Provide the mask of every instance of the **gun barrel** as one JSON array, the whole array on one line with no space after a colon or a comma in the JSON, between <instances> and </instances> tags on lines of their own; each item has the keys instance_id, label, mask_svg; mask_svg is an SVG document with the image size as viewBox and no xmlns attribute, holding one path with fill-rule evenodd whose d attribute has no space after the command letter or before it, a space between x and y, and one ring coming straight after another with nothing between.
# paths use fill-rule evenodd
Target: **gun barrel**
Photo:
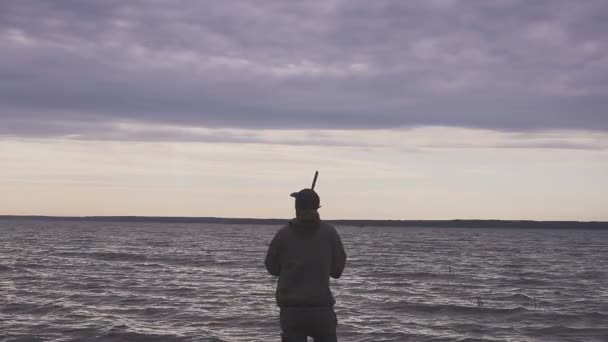
<instances>
[{"instance_id":1,"label":"gun barrel","mask_svg":"<svg viewBox=\"0 0 608 342\"><path fill-rule=\"evenodd\" d=\"M313 191L316 185L317 180L319 172L317 171L315 171L315 173L312 184L311 188Z\"/></svg>"}]
</instances>

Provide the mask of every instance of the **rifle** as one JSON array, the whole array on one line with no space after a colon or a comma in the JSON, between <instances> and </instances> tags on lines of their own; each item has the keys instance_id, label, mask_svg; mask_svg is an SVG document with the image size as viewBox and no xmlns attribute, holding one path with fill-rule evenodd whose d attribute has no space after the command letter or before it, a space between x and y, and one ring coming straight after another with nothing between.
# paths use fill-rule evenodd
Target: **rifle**
<instances>
[{"instance_id":1,"label":"rifle","mask_svg":"<svg viewBox=\"0 0 608 342\"><path fill-rule=\"evenodd\" d=\"M317 180L319 173L320 172L316 171L315 172L311 188L311 190L315 190L314 189L316 185Z\"/></svg>"}]
</instances>

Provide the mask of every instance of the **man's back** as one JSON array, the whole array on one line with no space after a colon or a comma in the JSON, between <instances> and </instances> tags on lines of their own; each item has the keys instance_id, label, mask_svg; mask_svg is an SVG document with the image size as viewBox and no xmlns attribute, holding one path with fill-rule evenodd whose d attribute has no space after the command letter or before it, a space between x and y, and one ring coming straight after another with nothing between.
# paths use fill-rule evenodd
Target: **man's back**
<instances>
[{"instance_id":1,"label":"man's back","mask_svg":"<svg viewBox=\"0 0 608 342\"><path fill-rule=\"evenodd\" d=\"M338 234L334 227L320 220L305 221L296 219L278 231L270 245L265 264L268 271L279 278L276 295L278 307L332 307L335 302L329 286L329 277L340 278L345 265L346 255Z\"/></svg>"}]
</instances>

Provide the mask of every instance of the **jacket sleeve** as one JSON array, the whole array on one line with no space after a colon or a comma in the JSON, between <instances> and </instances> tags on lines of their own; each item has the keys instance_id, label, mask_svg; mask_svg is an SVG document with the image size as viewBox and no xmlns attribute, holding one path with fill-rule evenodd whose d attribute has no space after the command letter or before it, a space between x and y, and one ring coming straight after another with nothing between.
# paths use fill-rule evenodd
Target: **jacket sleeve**
<instances>
[{"instance_id":1,"label":"jacket sleeve","mask_svg":"<svg viewBox=\"0 0 608 342\"><path fill-rule=\"evenodd\" d=\"M338 233L334 229L333 233L332 244L332 260L330 276L336 279L340 278L344 270L347 257L342 243Z\"/></svg>"},{"instance_id":2,"label":"jacket sleeve","mask_svg":"<svg viewBox=\"0 0 608 342\"><path fill-rule=\"evenodd\" d=\"M271 241L269 246L265 260L265 265L266 269L271 275L275 276L279 276L281 268L280 261L280 232L277 232L274 237Z\"/></svg>"}]
</instances>

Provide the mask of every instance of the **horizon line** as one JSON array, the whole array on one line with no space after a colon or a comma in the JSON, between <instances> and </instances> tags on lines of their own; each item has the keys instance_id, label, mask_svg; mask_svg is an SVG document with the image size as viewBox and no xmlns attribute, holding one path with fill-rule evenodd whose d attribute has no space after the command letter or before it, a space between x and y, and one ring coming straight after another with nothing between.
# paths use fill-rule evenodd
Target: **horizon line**
<instances>
[{"instance_id":1,"label":"horizon line","mask_svg":"<svg viewBox=\"0 0 608 342\"><path fill-rule=\"evenodd\" d=\"M586 228L608 230L608 221L584 221L562 220L516 220L494 219L328 219L324 221L340 224L347 224L359 226L365 226L388 227L392 226L407 227L440 227L497 228L556 228L561 229ZM15 219L19 220L36 219L99 222L128 222L171 223L219 223L242 224L277 224L288 221L292 218L244 218L207 216L203 217L191 216L149 216L127 215L73 216L33 215L0 215L0 220L6 220Z\"/></svg>"}]
</instances>

